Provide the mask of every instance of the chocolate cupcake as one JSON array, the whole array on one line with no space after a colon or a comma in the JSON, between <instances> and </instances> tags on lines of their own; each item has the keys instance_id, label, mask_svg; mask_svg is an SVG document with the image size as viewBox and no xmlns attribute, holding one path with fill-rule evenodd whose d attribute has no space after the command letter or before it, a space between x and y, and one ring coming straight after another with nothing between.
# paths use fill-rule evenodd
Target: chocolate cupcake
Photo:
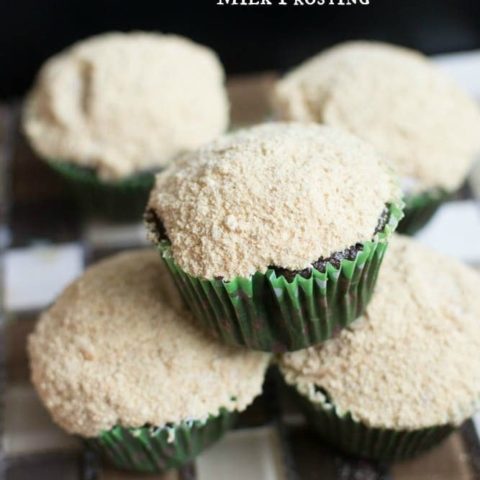
<instances>
[{"instance_id":1,"label":"chocolate cupcake","mask_svg":"<svg viewBox=\"0 0 480 480\"><path fill-rule=\"evenodd\" d=\"M156 472L179 466L189 461L231 427L236 412L244 409L261 391L268 355L220 345L192 325L190 315L181 306L181 302L155 252L147 251L134 251L115 256L97 264L66 289L54 305L43 314L28 343L33 383L55 422L69 432L83 437L91 447L98 450L107 460L118 468L146 472Z\"/></svg>"},{"instance_id":2,"label":"chocolate cupcake","mask_svg":"<svg viewBox=\"0 0 480 480\"><path fill-rule=\"evenodd\" d=\"M395 180L374 150L356 138L331 128L313 125L275 123L254 127L228 135L195 152L184 156L157 177L145 217L151 239L157 246L186 302L203 325L223 341L265 351L280 351L300 349L327 339L362 313L371 295L388 239L401 217L401 204Z\"/></svg>"},{"instance_id":3,"label":"chocolate cupcake","mask_svg":"<svg viewBox=\"0 0 480 480\"><path fill-rule=\"evenodd\" d=\"M430 219L440 204L455 192L465 179L473 161L480 152L480 111L475 102L466 95L426 57L418 52L391 45L373 42L349 42L327 50L307 61L281 79L276 86L273 99L276 115L279 119L321 123L344 129L369 142L385 155L403 179L407 215L398 228L401 232L414 233Z\"/></svg>"},{"instance_id":4,"label":"chocolate cupcake","mask_svg":"<svg viewBox=\"0 0 480 480\"><path fill-rule=\"evenodd\" d=\"M40 70L34 86L27 99L24 111L24 129L35 151L68 181L88 213L114 219L140 220L154 180L154 172L164 168L178 153L198 147L224 132L228 124L228 103L224 82L223 68L214 52L183 37L141 32L104 34L79 42L48 60Z\"/></svg>"},{"instance_id":5,"label":"chocolate cupcake","mask_svg":"<svg viewBox=\"0 0 480 480\"><path fill-rule=\"evenodd\" d=\"M287 383L293 386L312 424L324 440L345 451L360 456L383 461L399 460L416 455L438 443L480 407L480 296L480 275L453 260L432 252L404 237L394 237L381 271L376 290L364 316L338 336L323 345L281 356L279 364Z\"/></svg>"}]
</instances>

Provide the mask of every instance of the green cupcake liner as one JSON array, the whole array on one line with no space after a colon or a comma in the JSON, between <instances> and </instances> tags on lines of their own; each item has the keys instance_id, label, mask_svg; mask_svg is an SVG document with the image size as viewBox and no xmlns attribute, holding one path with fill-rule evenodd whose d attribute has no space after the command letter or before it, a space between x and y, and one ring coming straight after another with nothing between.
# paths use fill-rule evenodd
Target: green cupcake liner
<instances>
[{"instance_id":1,"label":"green cupcake liner","mask_svg":"<svg viewBox=\"0 0 480 480\"><path fill-rule=\"evenodd\" d=\"M140 173L118 181L106 182L99 179L95 172L91 169L59 161L49 161L49 165L67 181L81 208L86 216L103 218L113 221L121 222L142 220L143 212L148 199L149 193L154 183L154 174L150 172Z\"/></svg>"},{"instance_id":2,"label":"green cupcake liner","mask_svg":"<svg viewBox=\"0 0 480 480\"><path fill-rule=\"evenodd\" d=\"M333 405L329 403L324 404L312 402L293 387L300 405L312 427L318 433L322 440L344 452L352 455L381 462L401 461L416 456L440 443L456 428L451 425L444 425L414 430L398 430L370 427L354 419L350 413L339 415Z\"/></svg>"},{"instance_id":3,"label":"green cupcake liner","mask_svg":"<svg viewBox=\"0 0 480 480\"><path fill-rule=\"evenodd\" d=\"M408 235L413 235L427 224L441 205L450 198L452 194L442 189L431 189L420 193L408 195L404 197L405 205L405 216L398 225L398 232Z\"/></svg>"},{"instance_id":4,"label":"green cupcake liner","mask_svg":"<svg viewBox=\"0 0 480 480\"><path fill-rule=\"evenodd\" d=\"M363 243L363 250L359 252L354 260L342 260L339 269L328 263L324 272L313 269L309 279L298 274L290 281L270 268L265 274L257 273L249 278L239 277L227 281L222 279L208 280L191 276L177 266L172 256L170 243L165 240L159 242L158 249L185 301L202 325L222 341L228 344L245 346L251 349L273 352L293 351L309 347L330 338L341 328L349 324L363 313L371 297L390 236L402 216L401 206L391 204L389 208L389 223L372 240Z\"/></svg>"},{"instance_id":5,"label":"green cupcake liner","mask_svg":"<svg viewBox=\"0 0 480 480\"><path fill-rule=\"evenodd\" d=\"M222 409L218 416L211 416L205 421L191 421L161 428L148 427L134 428L127 428L116 426L110 430L101 433L98 437L86 439L87 446L97 452L109 463L119 469L147 473L158 473L174 468L178 468L190 462L202 451L216 441L234 425L237 415Z\"/></svg>"}]
</instances>

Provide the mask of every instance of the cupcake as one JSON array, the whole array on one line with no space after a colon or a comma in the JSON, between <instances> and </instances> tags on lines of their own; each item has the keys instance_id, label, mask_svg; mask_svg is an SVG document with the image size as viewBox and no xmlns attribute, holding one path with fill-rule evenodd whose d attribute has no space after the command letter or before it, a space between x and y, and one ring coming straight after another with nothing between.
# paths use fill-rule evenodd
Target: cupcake
<instances>
[{"instance_id":1,"label":"cupcake","mask_svg":"<svg viewBox=\"0 0 480 480\"><path fill-rule=\"evenodd\" d=\"M273 98L275 113L280 119L307 122L317 122L344 129L369 142L385 155L402 178L406 205L405 218L399 227L400 232L413 233L426 224L441 203L455 192L462 184L476 155L480 153L480 114L478 106L468 97L426 57L418 52L391 45L373 42L349 42L327 50L307 61L281 79L276 86Z\"/></svg>"},{"instance_id":2,"label":"cupcake","mask_svg":"<svg viewBox=\"0 0 480 480\"><path fill-rule=\"evenodd\" d=\"M433 252L402 236L391 240L390 250L382 268L376 290L364 316L338 336L322 345L282 356L279 365L287 383L294 387L310 421L324 440L349 453L381 461L400 460L417 454L435 445L475 412L480 403L480 296L480 275L453 260Z\"/></svg>"},{"instance_id":3,"label":"cupcake","mask_svg":"<svg viewBox=\"0 0 480 480\"><path fill-rule=\"evenodd\" d=\"M236 411L242 411L261 391L268 355L225 346L217 343L193 326L155 252L139 250L117 255L95 265L65 290L55 304L43 314L28 344L31 367L31 377L41 399L56 423L68 432L80 436L117 468L146 472L155 472L177 467L191 460L202 450L221 436L232 424Z\"/></svg>"},{"instance_id":4,"label":"cupcake","mask_svg":"<svg viewBox=\"0 0 480 480\"><path fill-rule=\"evenodd\" d=\"M325 126L273 123L258 126L227 135L197 151L185 155L157 177L145 217L151 240L156 244L186 302L202 324L220 339L230 344L244 345L252 349L277 352L304 348L327 339L362 313L370 297L389 237L401 216L401 203L396 182L377 153L368 145L348 134Z\"/></svg>"},{"instance_id":5,"label":"cupcake","mask_svg":"<svg viewBox=\"0 0 480 480\"><path fill-rule=\"evenodd\" d=\"M226 129L228 122L228 103L224 82L224 71L215 53L209 49L180 36L141 32L104 34L79 42L48 60L41 69L25 104L23 122L25 132L34 150L69 182L88 212L112 219L140 219L154 181L154 173L169 164L174 156L181 152L193 149L212 140Z\"/></svg>"}]
</instances>

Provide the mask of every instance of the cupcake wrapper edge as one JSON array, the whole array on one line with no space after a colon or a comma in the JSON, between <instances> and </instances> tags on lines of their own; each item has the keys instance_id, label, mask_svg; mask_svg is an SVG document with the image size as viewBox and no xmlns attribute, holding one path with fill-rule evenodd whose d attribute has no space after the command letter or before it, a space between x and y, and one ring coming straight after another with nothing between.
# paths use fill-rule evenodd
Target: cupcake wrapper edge
<instances>
[{"instance_id":1,"label":"cupcake wrapper edge","mask_svg":"<svg viewBox=\"0 0 480 480\"><path fill-rule=\"evenodd\" d=\"M402 206L390 205L390 221L374 240L362 243L363 248L353 260L342 260L339 269L328 262L324 273L314 269L308 279L298 274L290 281L270 268L265 274L257 273L248 278L237 277L228 281L221 279L208 280L191 276L175 264L169 241L159 241L158 250L185 301L201 324L224 343L246 346L252 349L273 352L293 351L308 347L331 338L341 328L349 324L363 313L372 295L382 261L388 245L388 239L396 227L402 215Z\"/></svg>"},{"instance_id":2,"label":"cupcake wrapper edge","mask_svg":"<svg viewBox=\"0 0 480 480\"><path fill-rule=\"evenodd\" d=\"M381 462L389 462L405 460L425 451L440 443L456 428L451 425L436 426L414 430L396 430L384 428L369 427L362 423L355 420L350 413L338 414L333 406L325 408L320 404L314 404L294 388L300 405L309 422L323 440L344 452L360 457Z\"/></svg>"},{"instance_id":3,"label":"cupcake wrapper edge","mask_svg":"<svg viewBox=\"0 0 480 480\"><path fill-rule=\"evenodd\" d=\"M187 464L202 451L221 437L225 432L231 428L236 418L236 414L222 409L218 416L211 416L204 422L200 421L184 422L171 427L155 428L150 427L130 428L116 426L109 430L101 433L98 437L85 439L87 446L101 455L107 462L120 469L139 472L152 473L161 472Z\"/></svg>"},{"instance_id":4,"label":"cupcake wrapper edge","mask_svg":"<svg viewBox=\"0 0 480 480\"><path fill-rule=\"evenodd\" d=\"M116 182L105 182L100 180L94 172L80 166L58 161L47 162L52 169L65 179L69 185L80 207L87 216L96 216L115 221L141 221L144 209L147 202L149 193L154 183L154 173L141 173Z\"/></svg>"},{"instance_id":5,"label":"cupcake wrapper edge","mask_svg":"<svg viewBox=\"0 0 480 480\"><path fill-rule=\"evenodd\" d=\"M432 189L421 193L412 195L407 195L405 199L405 216L399 224L398 229L399 233L409 235L413 235L425 226L432 218L440 206L452 196L452 194L442 189Z\"/></svg>"}]
</instances>

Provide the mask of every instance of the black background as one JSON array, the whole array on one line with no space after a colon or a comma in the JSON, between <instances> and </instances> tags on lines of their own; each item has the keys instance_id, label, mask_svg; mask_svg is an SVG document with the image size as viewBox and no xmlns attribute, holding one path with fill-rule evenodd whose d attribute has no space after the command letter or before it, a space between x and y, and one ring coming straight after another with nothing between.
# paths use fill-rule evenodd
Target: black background
<instances>
[{"instance_id":1,"label":"black background","mask_svg":"<svg viewBox=\"0 0 480 480\"><path fill-rule=\"evenodd\" d=\"M31 83L36 70L46 58L76 40L102 31L140 29L179 33L212 47L219 53L228 73L248 72L272 69L285 69L325 47L342 40L357 38L370 38L388 41L413 47L430 54L435 53L480 48L480 0L370 0L370 6L250 7L216 6L217 0L157 0L153 1L115 0L0 0L0 97L20 96Z\"/></svg>"}]
</instances>

